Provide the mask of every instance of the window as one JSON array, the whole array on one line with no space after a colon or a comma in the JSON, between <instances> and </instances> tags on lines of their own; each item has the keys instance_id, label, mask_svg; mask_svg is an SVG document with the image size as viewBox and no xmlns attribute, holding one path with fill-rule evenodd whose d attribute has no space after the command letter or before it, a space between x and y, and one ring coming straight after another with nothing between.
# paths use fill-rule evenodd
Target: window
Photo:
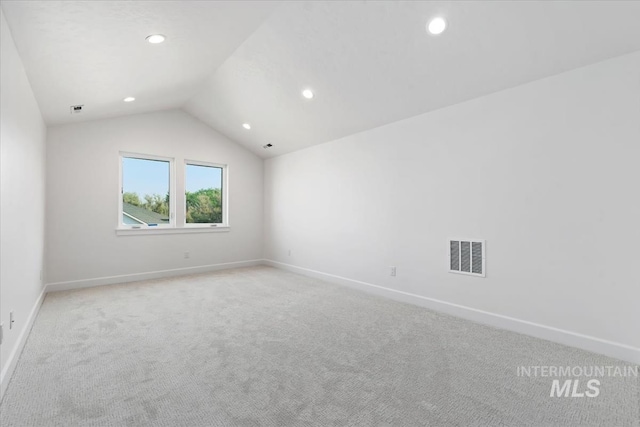
<instances>
[{"instance_id":1,"label":"window","mask_svg":"<svg viewBox=\"0 0 640 427\"><path fill-rule=\"evenodd\" d=\"M132 228L169 227L173 225L173 199L172 178L173 160L159 157L121 154L121 189L119 221L121 226Z\"/></svg>"},{"instance_id":2,"label":"window","mask_svg":"<svg viewBox=\"0 0 640 427\"><path fill-rule=\"evenodd\" d=\"M228 231L228 178L226 165L199 161L181 160L177 162L172 158L161 157L152 155L126 153L120 152L120 177L118 223L116 234L122 235L190 233Z\"/></svg>"},{"instance_id":3,"label":"window","mask_svg":"<svg viewBox=\"0 0 640 427\"><path fill-rule=\"evenodd\" d=\"M202 224L207 224L211 226L221 225L226 223L225 213L226 203L223 184L225 180L225 166L207 163L187 161L185 164L185 225Z\"/></svg>"}]
</instances>

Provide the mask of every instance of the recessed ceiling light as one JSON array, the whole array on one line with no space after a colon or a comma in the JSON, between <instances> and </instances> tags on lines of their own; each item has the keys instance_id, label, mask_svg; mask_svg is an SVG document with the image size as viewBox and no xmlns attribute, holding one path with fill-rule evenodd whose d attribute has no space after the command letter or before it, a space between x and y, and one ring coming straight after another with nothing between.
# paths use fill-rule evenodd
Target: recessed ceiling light
<instances>
[{"instance_id":1,"label":"recessed ceiling light","mask_svg":"<svg viewBox=\"0 0 640 427\"><path fill-rule=\"evenodd\" d=\"M158 34L154 34L146 37L146 40L150 43L154 44L158 44L164 42L166 38L164 35Z\"/></svg>"},{"instance_id":2,"label":"recessed ceiling light","mask_svg":"<svg viewBox=\"0 0 640 427\"><path fill-rule=\"evenodd\" d=\"M436 17L431 20L428 24L427 28L429 32L430 33L434 35L438 35L445 31L446 27L447 27L447 23L445 19L441 17Z\"/></svg>"},{"instance_id":3,"label":"recessed ceiling light","mask_svg":"<svg viewBox=\"0 0 640 427\"><path fill-rule=\"evenodd\" d=\"M242 125L245 129L249 130L251 129L251 125L249 123L245 123Z\"/></svg>"},{"instance_id":4,"label":"recessed ceiling light","mask_svg":"<svg viewBox=\"0 0 640 427\"><path fill-rule=\"evenodd\" d=\"M122 101L127 102L131 102L135 101L135 97L127 97Z\"/></svg>"},{"instance_id":5,"label":"recessed ceiling light","mask_svg":"<svg viewBox=\"0 0 640 427\"><path fill-rule=\"evenodd\" d=\"M302 95L307 99L311 99L314 97L314 93L309 89L306 89L302 91Z\"/></svg>"}]
</instances>

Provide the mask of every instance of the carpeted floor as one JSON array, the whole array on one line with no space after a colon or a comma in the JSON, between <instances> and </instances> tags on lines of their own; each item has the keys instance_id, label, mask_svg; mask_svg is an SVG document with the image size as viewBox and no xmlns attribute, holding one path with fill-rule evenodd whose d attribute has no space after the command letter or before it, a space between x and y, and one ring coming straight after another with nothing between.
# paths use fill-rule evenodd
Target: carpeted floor
<instances>
[{"instance_id":1,"label":"carpeted floor","mask_svg":"<svg viewBox=\"0 0 640 427\"><path fill-rule=\"evenodd\" d=\"M640 385L636 376L600 378L599 397L550 397L552 378L517 376L518 366L627 366L623 362L510 332L503 331L267 267L255 267L208 274L47 294L1 407L0 426L56 426L424 426L638 426L640 422Z\"/></svg>"}]
</instances>

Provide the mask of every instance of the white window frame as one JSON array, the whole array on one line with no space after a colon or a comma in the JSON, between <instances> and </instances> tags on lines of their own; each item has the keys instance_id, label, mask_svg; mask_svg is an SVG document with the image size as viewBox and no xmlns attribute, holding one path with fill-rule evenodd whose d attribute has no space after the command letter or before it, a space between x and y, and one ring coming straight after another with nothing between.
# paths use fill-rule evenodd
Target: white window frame
<instances>
[{"instance_id":1,"label":"white window frame","mask_svg":"<svg viewBox=\"0 0 640 427\"><path fill-rule=\"evenodd\" d=\"M129 230L142 231L164 229L170 229L175 228L176 224L175 212L176 200L175 163L174 158L145 154L126 152L119 152L119 168L118 215L117 230ZM170 199L169 208L169 223L151 226L144 224L124 224L122 220L123 212L123 158L133 158L142 160L159 161L164 161L169 163L169 195Z\"/></svg>"},{"instance_id":2,"label":"white window frame","mask_svg":"<svg viewBox=\"0 0 640 427\"><path fill-rule=\"evenodd\" d=\"M183 206L183 227L188 228L224 228L229 227L229 214L228 179L228 165L203 161L184 159L184 190L185 196ZM186 223L187 215L186 190L187 184L187 165L210 167L220 168L222 171L222 180L221 184L222 198L222 223Z\"/></svg>"}]
</instances>

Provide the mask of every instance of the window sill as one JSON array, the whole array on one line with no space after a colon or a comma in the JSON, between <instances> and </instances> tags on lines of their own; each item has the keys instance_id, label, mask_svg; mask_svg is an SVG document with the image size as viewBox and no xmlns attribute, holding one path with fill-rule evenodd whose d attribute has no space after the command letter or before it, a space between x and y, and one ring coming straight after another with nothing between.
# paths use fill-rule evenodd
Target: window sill
<instances>
[{"instance_id":1,"label":"window sill","mask_svg":"<svg viewBox=\"0 0 640 427\"><path fill-rule=\"evenodd\" d=\"M148 235L171 234L186 234L201 233L230 232L230 226L218 226L214 227L208 226L189 226L187 227L183 227L141 228L117 228L115 231L117 236Z\"/></svg>"}]
</instances>

